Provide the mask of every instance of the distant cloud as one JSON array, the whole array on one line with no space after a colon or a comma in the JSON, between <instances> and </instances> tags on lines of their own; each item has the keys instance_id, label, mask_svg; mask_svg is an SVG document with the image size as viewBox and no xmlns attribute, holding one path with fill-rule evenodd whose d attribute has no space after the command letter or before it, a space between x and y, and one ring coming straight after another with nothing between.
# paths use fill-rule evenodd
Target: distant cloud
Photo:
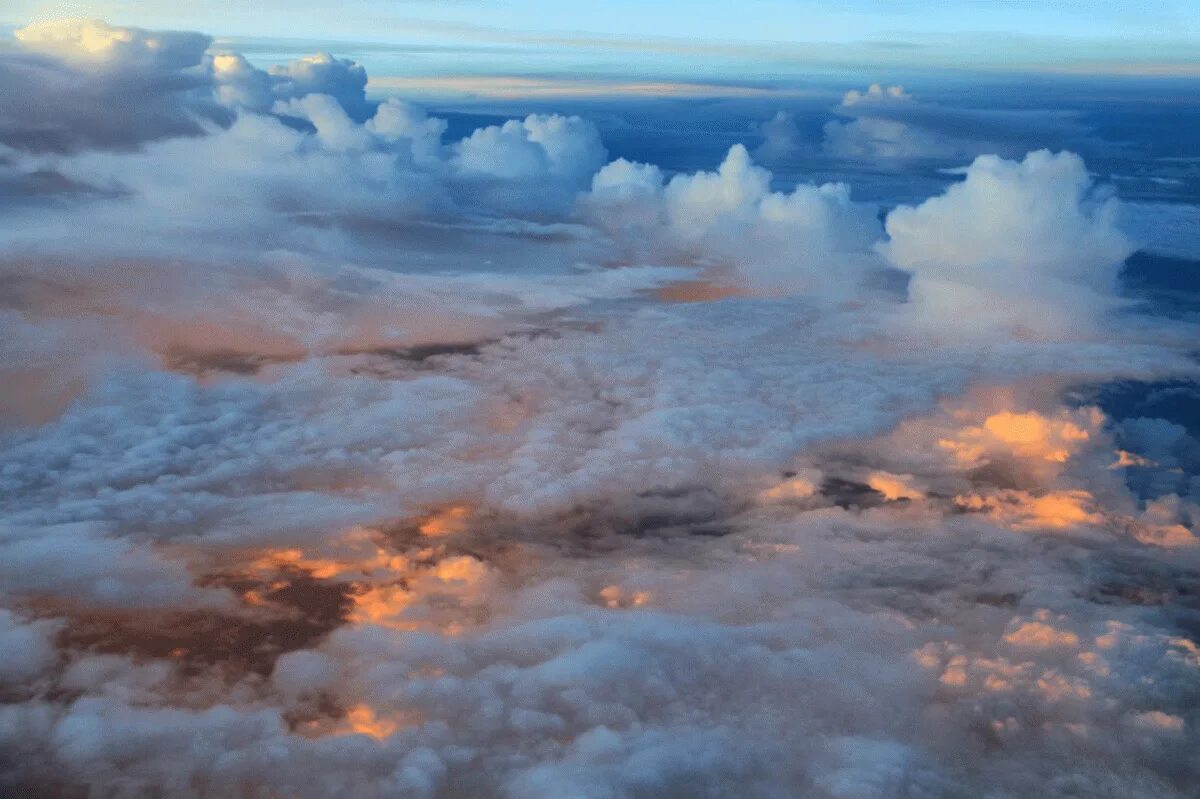
<instances>
[{"instance_id":1,"label":"distant cloud","mask_svg":"<svg viewBox=\"0 0 1200 799\"><path fill-rule=\"evenodd\" d=\"M901 87L872 84L866 91L850 90L834 112L848 120L830 120L824 127L823 149L828 154L841 159L883 161L903 161L917 159L952 161L988 154L1018 157L1049 138L1063 146L1080 137L1085 130L1073 114L1054 111L1039 112L946 108L919 101Z\"/></svg>"},{"instance_id":2,"label":"distant cloud","mask_svg":"<svg viewBox=\"0 0 1200 799\"><path fill-rule=\"evenodd\" d=\"M1200 650L1187 597L1200 553L1200 473L1194 429L1150 407L1124 418L1063 388L1107 380L1195 374L1193 327L1167 319L1112 314L1114 273L1130 250L1117 201L1071 152L976 157L948 189L885 214L838 181L787 185L738 143L705 168L679 170L610 156L597 125L582 116L537 112L448 137L449 122L401 99L366 100L367 74L351 61L319 55L268 71L199 37L79 22L38 32L0 57L0 216L0 795L529 797L870 797L1083 794L1185 798L1199 779ZM876 120L954 153L991 112L945 109L881 88L847 98L842 133L879 157ZM785 115L767 124L762 157L785 154L799 127ZM1021 143L1035 114L1007 119L1006 148ZM1192 383L1170 397L1190 408Z\"/></svg>"}]
</instances>

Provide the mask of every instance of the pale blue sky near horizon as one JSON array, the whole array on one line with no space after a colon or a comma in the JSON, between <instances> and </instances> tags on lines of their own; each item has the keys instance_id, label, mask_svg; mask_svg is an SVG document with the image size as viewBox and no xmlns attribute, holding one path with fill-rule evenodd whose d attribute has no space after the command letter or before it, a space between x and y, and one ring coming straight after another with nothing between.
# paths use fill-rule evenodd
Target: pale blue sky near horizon
<instances>
[{"instance_id":1,"label":"pale blue sky near horizon","mask_svg":"<svg viewBox=\"0 0 1200 799\"><path fill-rule=\"evenodd\" d=\"M763 76L813 68L886 67L1147 75L1200 76L1200 11L1195 0L944 0L934 3L911 0L748 0L738 3L715 0L616 0L566 3L537 0L358 0L336 4L314 0L260 0L250 3L221 0L193 3L164 0L97 0L93 2L7 1L0 22L9 25L66 17L87 17L144 27L201 30L231 43L269 50L275 41L281 51L311 49L310 43L371 44L400 57L382 58L371 74L514 74L559 73L642 76Z\"/></svg>"}]
</instances>

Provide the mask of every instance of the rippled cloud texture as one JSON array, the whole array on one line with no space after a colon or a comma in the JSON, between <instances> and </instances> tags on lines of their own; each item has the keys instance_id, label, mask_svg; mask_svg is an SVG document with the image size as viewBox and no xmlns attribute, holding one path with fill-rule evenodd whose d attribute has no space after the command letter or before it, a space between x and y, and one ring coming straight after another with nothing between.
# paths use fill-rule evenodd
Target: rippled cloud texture
<instances>
[{"instance_id":1,"label":"rippled cloud texture","mask_svg":"<svg viewBox=\"0 0 1200 799\"><path fill-rule=\"evenodd\" d=\"M72 22L19 29L0 57L0 792L27 796L354 797L1187 797L1200 781L1200 567L1197 432L1175 418L1111 415L1092 385L1158 380L1182 402L1195 402L1194 327L1136 312L1116 289L1120 266L1139 244L1120 229L1120 199L1071 152L1011 151L1017 138L964 139L974 113L924 106L903 90L875 87L847 95L818 144L837 158L953 157L962 167L944 193L883 212L842 183L783 185L740 144L709 171L678 173L609 156L595 124L576 115L533 114L449 138L447 122L399 99L368 100L363 67L322 53L265 71L203 36ZM777 117L775 152L796 129Z\"/></svg>"}]
</instances>

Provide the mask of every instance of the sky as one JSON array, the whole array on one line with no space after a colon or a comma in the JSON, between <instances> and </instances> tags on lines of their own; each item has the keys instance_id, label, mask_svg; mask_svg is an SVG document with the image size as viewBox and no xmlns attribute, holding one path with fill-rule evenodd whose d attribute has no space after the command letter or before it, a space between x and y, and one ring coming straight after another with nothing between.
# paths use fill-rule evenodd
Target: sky
<instances>
[{"instance_id":1,"label":"sky","mask_svg":"<svg viewBox=\"0 0 1200 799\"><path fill-rule=\"evenodd\" d=\"M911 68L1056 71L1075 70L1194 75L1200 67L1200 20L1188 0L1051 0L949 0L945 2L792 2L761 0L733 4L708 0L655 2L551 3L534 0L419 0L347 3L332 20L311 0L246 4L224 1L188 4L131 0L88 3L55 3L36 0L7 2L2 19L10 24L65 16L101 18L134 25L205 30L219 37L290 39L305 42L345 41L403 48L417 46L442 48L442 57L416 67L422 71L504 73L567 70L577 75L639 72L675 75L732 71L759 76L792 75L807 68L862 68L877 64ZM478 54L463 63L459 59L464 51Z\"/></svg>"},{"instance_id":2,"label":"sky","mask_svg":"<svg viewBox=\"0 0 1200 799\"><path fill-rule=\"evenodd\" d=\"M1071 799L1194 799L1200 764L1200 98L1187 20L1176 6L1024 3L840 4L836 13L800 5L604 4L599 10L481 2L330 4L80 4L76 18L19 9L0 33L0 796L204 799L795 799Z\"/></svg>"}]
</instances>

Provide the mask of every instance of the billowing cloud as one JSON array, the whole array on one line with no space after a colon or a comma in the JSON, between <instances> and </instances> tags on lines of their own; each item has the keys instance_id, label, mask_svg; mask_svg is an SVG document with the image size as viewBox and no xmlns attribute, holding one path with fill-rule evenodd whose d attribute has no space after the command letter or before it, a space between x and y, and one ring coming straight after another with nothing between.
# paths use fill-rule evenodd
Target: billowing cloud
<instances>
[{"instance_id":1,"label":"billowing cloud","mask_svg":"<svg viewBox=\"0 0 1200 799\"><path fill-rule=\"evenodd\" d=\"M0 50L0 144L31 151L68 151L88 147L127 149L145 141L183 135L201 135L206 123L227 122L231 115L214 101L202 63L210 37L196 33L152 32L88 21L63 21L22 28L16 32L16 48Z\"/></svg>"},{"instance_id":2,"label":"billowing cloud","mask_svg":"<svg viewBox=\"0 0 1200 799\"><path fill-rule=\"evenodd\" d=\"M656 168L620 160L606 166L593 179L592 193L584 199L584 213L632 246L659 255L669 253L712 268L717 279L747 284L757 292L831 291L835 285L853 291L865 271L878 265L870 248L880 231L873 207L853 203L846 184L798 185L789 193L771 191L771 172L755 164L744 145L733 146L717 171L675 176L666 184Z\"/></svg>"},{"instance_id":3,"label":"billowing cloud","mask_svg":"<svg viewBox=\"0 0 1200 799\"><path fill-rule=\"evenodd\" d=\"M923 311L939 319L958 317L967 327L1011 323L1035 331L1066 331L1086 320L1086 314L1110 302L1117 271L1133 249L1117 226L1117 200L1094 185L1081 159L1073 154L1043 151L1031 152L1021 163L981 155L964 171L964 180L917 207L901 206L887 216L888 239L880 249L892 263L915 274L909 290Z\"/></svg>"},{"instance_id":4,"label":"billowing cloud","mask_svg":"<svg viewBox=\"0 0 1200 799\"><path fill-rule=\"evenodd\" d=\"M737 144L713 171L679 171L608 156L597 126L580 116L532 113L446 141L447 123L398 98L366 102L361 67L324 54L266 71L195 36L75 23L28 33L2 64L37 64L23 91L48 103L7 113L0 240L0 794L63 795L527 797L604 796L872 797L1063 794L1186 797L1195 785L1200 663L1194 607L1200 465L1193 422L1171 410L1194 394L1191 332L1177 322L1129 313L1110 326L1114 273L1129 250L1115 203L1071 153L977 158L945 192L885 215L838 182L786 187ZM103 136L109 112L76 106L75 126L42 125L77 89L116 86L118 77L172 90L129 93L120 135ZM1161 398L1124 412L1095 384L1121 379L1162 382ZM857 115L919 105L904 93L878 89L846 98ZM158 125L169 106L192 126Z\"/></svg>"},{"instance_id":5,"label":"billowing cloud","mask_svg":"<svg viewBox=\"0 0 1200 799\"><path fill-rule=\"evenodd\" d=\"M101 65L112 70L181 70L197 65L211 41L210 37L196 32L162 31L153 32L136 28L112 26L100 20L67 20L50 21L21 28L15 32L15 39L29 50L57 56L69 61Z\"/></svg>"},{"instance_id":6,"label":"billowing cloud","mask_svg":"<svg viewBox=\"0 0 1200 799\"><path fill-rule=\"evenodd\" d=\"M368 102L365 95L367 76L365 69L353 61L335 58L327 53L319 53L270 70L270 75L276 79L275 94L287 97L303 97L309 95L325 95L334 97L351 118L361 121L371 116L373 105Z\"/></svg>"}]
</instances>

